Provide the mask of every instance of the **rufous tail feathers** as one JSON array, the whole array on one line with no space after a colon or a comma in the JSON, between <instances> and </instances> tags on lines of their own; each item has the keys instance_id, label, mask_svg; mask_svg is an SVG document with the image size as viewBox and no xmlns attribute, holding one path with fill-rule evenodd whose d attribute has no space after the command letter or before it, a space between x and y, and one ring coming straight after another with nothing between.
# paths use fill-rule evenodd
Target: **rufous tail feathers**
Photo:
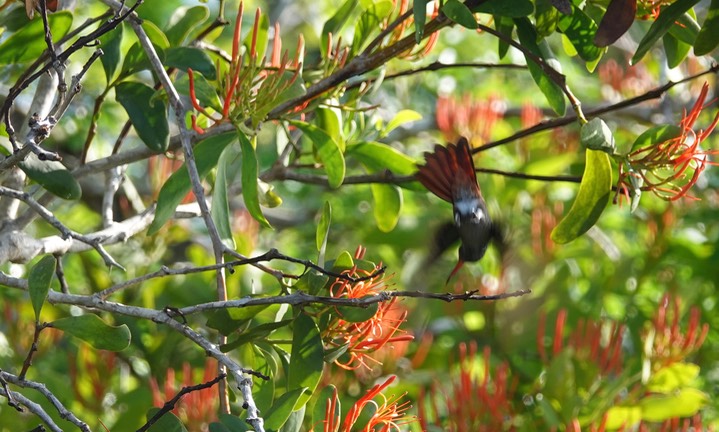
<instances>
[{"instance_id":1,"label":"rufous tail feathers","mask_svg":"<svg viewBox=\"0 0 719 432\"><path fill-rule=\"evenodd\" d=\"M454 202L453 192L456 188L458 183L468 182L478 189L474 164L467 139L462 137L456 145L450 144L446 147L436 145L433 153L425 153L426 164L419 167L416 177L427 189L445 201Z\"/></svg>"}]
</instances>

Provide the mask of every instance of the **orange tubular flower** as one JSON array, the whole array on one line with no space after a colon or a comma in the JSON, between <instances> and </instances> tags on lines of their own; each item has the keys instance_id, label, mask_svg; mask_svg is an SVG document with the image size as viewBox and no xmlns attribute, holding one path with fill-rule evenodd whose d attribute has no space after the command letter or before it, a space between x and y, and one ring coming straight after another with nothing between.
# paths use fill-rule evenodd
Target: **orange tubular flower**
<instances>
[{"instance_id":1,"label":"orange tubular flower","mask_svg":"<svg viewBox=\"0 0 719 432\"><path fill-rule=\"evenodd\" d=\"M693 127L703 108L709 86L705 83L696 102L689 112L685 112L679 124L680 134L673 138L632 151L627 157L626 163L620 164L617 191L618 199L623 195L629 200L629 190L635 190L644 183L646 188L662 199L673 201L683 197L694 198L687 194L689 190L697 181L700 175L707 165L717 165L717 162L710 161L709 156L719 154L719 150L705 150L701 148L701 144L711 133L719 121L719 111L707 129L695 131Z\"/></svg>"},{"instance_id":2,"label":"orange tubular flower","mask_svg":"<svg viewBox=\"0 0 719 432\"><path fill-rule=\"evenodd\" d=\"M649 333L653 338L652 360L657 369L682 360L700 348L707 336L709 329L708 323L700 324L700 310L695 306L690 309L688 327L684 333L680 327L679 299L675 297L671 298L668 294L663 297Z\"/></svg>"}]
</instances>

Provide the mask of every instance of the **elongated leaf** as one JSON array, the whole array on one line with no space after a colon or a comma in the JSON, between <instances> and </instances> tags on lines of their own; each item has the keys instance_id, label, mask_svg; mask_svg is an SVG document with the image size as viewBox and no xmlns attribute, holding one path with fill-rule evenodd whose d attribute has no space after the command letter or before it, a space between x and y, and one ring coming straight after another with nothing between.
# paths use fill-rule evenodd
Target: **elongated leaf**
<instances>
[{"instance_id":1,"label":"elongated leaf","mask_svg":"<svg viewBox=\"0 0 719 432\"><path fill-rule=\"evenodd\" d=\"M318 266L324 266L325 255L332 215L332 210L330 202L326 201L323 207L323 210L316 231L316 244L318 252Z\"/></svg>"},{"instance_id":2,"label":"elongated leaf","mask_svg":"<svg viewBox=\"0 0 719 432\"><path fill-rule=\"evenodd\" d=\"M207 326L217 330L223 335L227 336L242 326L245 325L260 312L268 307L268 305L256 305L239 308L221 309L211 311L206 313L207 317Z\"/></svg>"},{"instance_id":3,"label":"elongated leaf","mask_svg":"<svg viewBox=\"0 0 719 432\"><path fill-rule=\"evenodd\" d=\"M424 36L424 29L426 21L427 10L426 9L427 0L415 0L413 3L413 13L415 24L415 40L418 45L421 42Z\"/></svg>"},{"instance_id":4,"label":"elongated leaf","mask_svg":"<svg viewBox=\"0 0 719 432\"><path fill-rule=\"evenodd\" d=\"M177 416L171 412L167 412L160 417L148 430L150 432L187 432L187 430ZM146 417L148 420L154 416L160 409L158 408L152 408L147 412Z\"/></svg>"},{"instance_id":5,"label":"elongated leaf","mask_svg":"<svg viewBox=\"0 0 719 432\"><path fill-rule=\"evenodd\" d=\"M466 28L473 29L477 29L477 21L468 7L463 3L458 0L446 0L441 10L448 18Z\"/></svg>"},{"instance_id":6,"label":"elongated leaf","mask_svg":"<svg viewBox=\"0 0 719 432\"><path fill-rule=\"evenodd\" d=\"M346 0L330 19L324 24L321 34L321 42L320 47L323 57L327 56L327 46L329 42L329 36L330 32L334 37L337 37L344 26L349 20L358 2L355 0Z\"/></svg>"},{"instance_id":7,"label":"elongated leaf","mask_svg":"<svg viewBox=\"0 0 719 432\"><path fill-rule=\"evenodd\" d=\"M631 151L630 152L669 140L678 137L682 133L682 129L678 126L674 125L658 125L647 130L637 137L632 145Z\"/></svg>"},{"instance_id":8,"label":"elongated leaf","mask_svg":"<svg viewBox=\"0 0 719 432\"><path fill-rule=\"evenodd\" d=\"M85 314L87 315L73 316L56 320L51 323L52 327L59 329L88 343L95 348L105 350L118 352L123 350L129 346L131 338L130 329L124 324L117 326L112 326L106 323L99 317L93 314Z\"/></svg>"},{"instance_id":9,"label":"elongated leaf","mask_svg":"<svg viewBox=\"0 0 719 432\"><path fill-rule=\"evenodd\" d=\"M642 409L638 406L632 405L630 406L612 406L607 412L607 420L606 424L607 430L616 430L627 426L632 427L637 424L642 420Z\"/></svg>"},{"instance_id":10,"label":"elongated leaf","mask_svg":"<svg viewBox=\"0 0 719 432\"><path fill-rule=\"evenodd\" d=\"M719 0L712 0L704 22L701 29L698 34L694 45L694 54L697 56L701 56L709 53L719 45Z\"/></svg>"},{"instance_id":11,"label":"elongated leaf","mask_svg":"<svg viewBox=\"0 0 719 432\"><path fill-rule=\"evenodd\" d=\"M488 0L480 3L478 6L472 8L472 12L477 12L500 16L515 18L530 16L534 11L534 6L531 0Z\"/></svg>"},{"instance_id":12,"label":"elongated leaf","mask_svg":"<svg viewBox=\"0 0 719 432\"><path fill-rule=\"evenodd\" d=\"M676 362L662 368L652 375L647 385L647 390L651 392L662 393L670 393L674 391L690 385L695 381L700 371L700 367L694 364L682 362Z\"/></svg>"},{"instance_id":13,"label":"elongated leaf","mask_svg":"<svg viewBox=\"0 0 719 432\"><path fill-rule=\"evenodd\" d=\"M339 187L343 182L345 174L345 160L337 142L334 141L331 136L321 129L313 125L304 122L296 121L290 121L291 124L301 130L313 143L316 149L318 157L323 164L327 175L330 187L335 188Z\"/></svg>"},{"instance_id":14,"label":"elongated leaf","mask_svg":"<svg viewBox=\"0 0 719 432\"><path fill-rule=\"evenodd\" d=\"M528 68L533 79L545 96L549 104L558 115L564 115L566 108L566 101L561 88L553 81L549 77L532 59L525 56ZM537 37L536 31L529 20L525 18L514 19L520 41L529 51L542 58L546 61L547 59L542 54L539 46L536 41Z\"/></svg>"},{"instance_id":15,"label":"elongated leaf","mask_svg":"<svg viewBox=\"0 0 719 432\"><path fill-rule=\"evenodd\" d=\"M213 61L205 51L196 48L188 47L173 47L165 50L165 66L172 67L185 71L189 68L196 72L200 72L205 77L210 80L215 80L217 76L215 65Z\"/></svg>"},{"instance_id":16,"label":"elongated leaf","mask_svg":"<svg viewBox=\"0 0 719 432\"><path fill-rule=\"evenodd\" d=\"M0 65L23 63L29 61L35 60L47 49L47 45L44 39L44 29L42 19L35 19L28 23L15 33L6 39L0 46ZM51 32L55 41L65 36L71 27L73 18L70 11L59 11L48 16Z\"/></svg>"},{"instance_id":17,"label":"elongated leaf","mask_svg":"<svg viewBox=\"0 0 719 432\"><path fill-rule=\"evenodd\" d=\"M329 405L334 398L334 394L336 387L331 384L319 390L318 396L315 400L312 410L312 423L315 424L326 419L327 412L331 405ZM341 402L339 398L337 398L335 406L335 411L329 414L330 418L335 418L341 414Z\"/></svg>"},{"instance_id":18,"label":"elongated leaf","mask_svg":"<svg viewBox=\"0 0 719 432\"><path fill-rule=\"evenodd\" d=\"M55 270L56 260L52 255L46 255L38 262L31 269L28 276L28 285L29 293L35 314L36 321L39 322L40 313L49 291L50 283Z\"/></svg>"},{"instance_id":19,"label":"elongated leaf","mask_svg":"<svg viewBox=\"0 0 719 432\"><path fill-rule=\"evenodd\" d=\"M107 33L100 38L100 41L103 52L103 54L100 58L108 84L113 80L121 61L122 55L120 48L123 40L123 26L121 25L108 33Z\"/></svg>"},{"instance_id":20,"label":"elongated leaf","mask_svg":"<svg viewBox=\"0 0 719 432\"><path fill-rule=\"evenodd\" d=\"M174 214L176 208L191 189L191 185L188 171L185 164L172 174L162 187L158 196L157 207L153 221L148 229L148 236L156 233ZM227 145L235 139L235 133L227 133L206 139L197 144L194 150L195 160L200 177L204 178L211 169L216 165L221 153Z\"/></svg>"},{"instance_id":21,"label":"elongated leaf","mask_svg":"<svg viewBox=\"0 0 719 432\"><path fill-rule=\"evenodd\" d=\"M590 62L600 58L604 50L598 47L594 43L595 35L597 31L597 24L579 8L574 6L572 16L562 15L559 20L558 25L559 29L565 34L576 50L579 56L585 61Z\"/></svg>"},{"instance_id":22,"label":"elongated leaf","mask_svg":"<svg viewBox=\"0 0 719 432\"><path fill-rule=\"evenodd\" d=\"M280 430L280 432L300 432L302 429L304 418L305 412L307 409L307 405L303 405L298 409L291 412L289 417L283 426Z\"/></svg>"},{"instance_id":23,"label":"elongated leaf","mask_svg":"<svg viewBox=\"0 0 719 432\"><path fill-rule=\"evenodd\" d=\"M288 375L288 390L307 388L295 405L296 409L306 404L317 386L321 377L324 364L324 357L322 341L318 327L312 319L301 312L295 320L293 331L291 358Z\"/></svg>"},{"instance_id":24,"label":"elongated leaf","mask_svg":"<svg viewBox=\"0 0 719 432\"><path fill-rule=\"evenodd\" d=\"M412 174L417 170L416 165L413 159L386 144L366 141L348 147L347 153L351 155L360 161L373 171L378 171L386 169L390 170L392 173L400 175L408 175Z\"/></svg>"},{"instance_id":25,"label":"elongated leaf","mask_svg":"<svg viewBox=\"0 0 719 432\"><path fill-rule=\"evenodd\" d=\"M708 396L699 390L692 388L686 388L682 390L674 392L669 395L650 395L640 400L639 405L642 410L642 418L647 421L656 422L661 422L668 419L684 417L691 417L707 404Z\"/></svg>"},{"instance_id":26,"label":"elongated leaf","mask_svg":"<svg viewBox=\"0 0 719 432\"><path fill-rule=\"evenodd\" d=\"M399 220L399 216L402 206L402 192L400 188L394 185L384 184L372 184L371 187L374 203L373 213L378 229L383 232L389 232L393 230Z\"/></svg>"},{"instance_id":27,"label":"elongated leaf","mask_svg":"<svg viewBox=\"0 0 719 432\"><path fill-rule=\"evenodd\" d=\"M506 37L510 39L512 38L512 34L514 27L514 21L510 18L502 16L497 15L494 17L495 25L495 29ZM497 38L498 44L498 55L500 59L504 58L508 52L510 46L508 42L501 38Z\"/></svg>"},{"instance_id":28,"label":"elongated leaf","mask_svg":"<svg viewBox=\"0 0 719 432\"><path fill-rule=\"evenodd\" d=\"M343 128L341 112L335 108L324 108L320 107L315 110L316 121L314 123L319 128L327 133L338 145L341 152L345 152L345 142L342 133Z\"/></svg>"},{"instance_id":29,"label":"elongated leaf","mask_svg":"<svg viewBox=\"0 0 719 432\"><path fill-rule=\"evenodd\" d=\"M387 0L379 0L372 3L364 10L355 24L354 34L350 51L350 57L356 55L368 42L373 33L378 31L380 22L387 17L394 6L392 2Z\"/></svg>"},{"instance_id":30,"label":"elongated leaf","mask_svg":"<svg viewBox=\"0 0 719 432\"><path fill-rule=\"evenodd\" d=\"M665 33L662 38L666 56L667 64L670 69L680 65L689 53L691 49L692 45L686 43L678 39L671 33Z\"/></svg>"},{"instance_id":31,"label":"elongated leaf","mask_svg":"<svg viewBox=\"0 0 719 432\"><path fill-rule=\"evenodd\" d=\"M223 345L220 347L223 352L229 352L247 343L266 338L279 328L287 326L292 321L288 320L281 320L283 321L272 322L259 325L246 330L236 338Z\"/></svg>"},{"instance_id":32,"label":"elongated leaf","mask_svg":"<svg viewBox=\"0 0 719 432\"><path fill-rule=\"evenodd\" d=\"M632 65L638 63L656 42L669 30L671 26L675 25L676 20L695 5L700 0L678 0L669 6L661 10L659 17L653 22L650 28L640 42L638 47L634 55L631 60Z\"/></svg>"},{"instance_id":33,"label":"elongated leaf","mask_svg":"<svg viewBox=\"0 0 719 432\"><path fill-rule=\"evenodd\" d=\"M191 32L207 20L209 16L209 10L207 6L202 5L191 7L180 7L175 13L175 15L180 17L165 33L170 46L180 46L187 39Z\"/></svg>"},{"instance_id":34,"label":"elongated leaf","mask_svg":"<svg viewBox=\"0 0 719 432\"><path fill-rule=\"evenodd\" d=\"M42 186L48 191L61 198L68 200L78 200L82 195L82 190L80 185L62 163L55 161L42 161L34 154L29 154L24 161L19 164L20 168L27 174L27 176Z\"/></svg>"},{"instance_id":35,"label":"elongated leaf","mask_svg":"<svg viewBox=\"0 0 719 432\"><path fill-rule=\"evenodd\" d=\"M421 114L413 110L404 109L400 111L395 115L393 119L389 121L385 128L380 132L380 137L384 137L386 136L395 129L403 124L419 120L423 117Z\"/></svg>"},{"instance_id":36,"label":"elongated leaf","mask_svg":"<svg viewBox=\"0 0 719 432\"><path fill-rule=\"evenodd\" d=\"M153 100L154 90L147 85L137 82L123 82L116 87L116 100L124 107L128 114L131 122L138 135L148 148L158 153L163 152L167 149L169 142L169 128L167 114L167 106L164 100L157 98Z\"/></svg>"},{"instance_id":37,"label":"elongated leaf","mask_svg":"<svg viewBox=\"0 0 719 432\"><path fill-rule=\"evenodd\" d=\"M629 29L634 21L637 7L637 0L611 0L603 17L598 27L594 38L594 42L597 47L605 47L611 45Z\"/></svg>"},{"instance_id":38,"label":"elongated leaf","mask_svg":"<svg viewBox=\"0 0 719 432\"><path fill-rule=\"evenodd\" d=\"M241 179L243 200L248 211L252 216L256 220L266 227L271 228L270 224L264 216L260 207L258 191L258 164L254 146L250 142L247 136L238 128L237 133L242 152L242 172Z\"/></svg>"},{"instance_id":39,"label":"elongated leaf","mask_svg":"<svg viewBox=\"0 0 719 432\"><path fill-rule=\"evenodd\" d=\"M270 430L279 430L286 422L294 410L295 405L299 400L307 389L308 388L296 388L280 396L273 404L264 416L265 422L265 426Z\"/></svg>"},{"instance_id":40,"label":"elongated leaf","mask_svg":"<svg viewBox=\"0 0 719 432\"><path fill-rule=\"evenodd\" d=\"M239 170L241 161L239 145L233 144L226 147L222 152L218 161L218 167L212 195L212 199L211 216L216 226L223 244L232 249L236 248L231 228L231 216L229 207L228 186Z\"/></svg>"},{"instance_id":41,"label":"elongated leaf","mask_svg":"<svg viewBox=\"0 0 719 432\"><path fill-rule=\"evenodd\" d=\"M680 41L691 46L695 44L700 28L699 24L697 23L693 9L690 9L689 11L679 16L675 24L677 25L670 26L668 33L670 34Z\"/></svg>"},{"instance_id":42,"label":"elongated leaf","mask_svg":"<svg viewBox=\"0 0 719 432\"><path fill-rule=\"evenodd\" d=\"M560 244L568 243L583 234L593 226L596 222L608 203L611 191L612 181L611 165L608 154L601 151L586 150L586 164L579 190L570 210L553 230L551 236L553 241Z\"/></svg>"},{"instance_id":43,"label":"elongated leaf","mask_svg":"<svg viewBox=\"0 0 719 432\"><path fill-rule=\"evenodd\" d=\"M137 41L127 52L121 70L120 76L128 76L142 70L150 68L149 60L143 49ZM167 38L160 28L150 21L144 21L142 26L158 54L161 55L170 45Z\"/></svg>"}]
</instances>

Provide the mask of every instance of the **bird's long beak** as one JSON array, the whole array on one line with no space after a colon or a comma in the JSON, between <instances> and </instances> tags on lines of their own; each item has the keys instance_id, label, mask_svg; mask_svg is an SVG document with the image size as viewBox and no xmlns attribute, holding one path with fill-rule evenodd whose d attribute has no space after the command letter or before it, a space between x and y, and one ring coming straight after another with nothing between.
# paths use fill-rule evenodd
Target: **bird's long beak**
<instances>
[{"instance_id":1,"label":"bird's long beak","mask_svg":"<svg viewBox=\"0 0 719 432\"><path fill-rule=\"evenodd\" d=\"M464 261L460 258L458 261L458 262L452 271L447 279L446 283L447 285L452 278L462 266L464 263Z\"/></svg>"}]
</instances>

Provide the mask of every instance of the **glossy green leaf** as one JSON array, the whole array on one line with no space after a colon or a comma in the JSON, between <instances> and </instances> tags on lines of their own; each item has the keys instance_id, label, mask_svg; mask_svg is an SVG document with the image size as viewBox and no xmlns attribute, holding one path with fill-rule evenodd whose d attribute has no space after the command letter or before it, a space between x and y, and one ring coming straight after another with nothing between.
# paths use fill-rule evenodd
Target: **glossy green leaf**
<instances>
[{"instance_id":1,"label":"glossy green leaf","mask_svg":"<svg viewBox=\"0 0 719 432\"><path fill-rule=\"evenodd\" d=\"M128 76L142 70L149 69L151 65L148 58L139 42L135 42L126 53L120 75L123 76ZM160 28L150 21L144 21L142 25L145 32L158 54L162 56L162 52L171 46L167 38Z\"/></svg>"},{"instance_id":2,"label":"glossy green leaf","mask_svg":"<svg viewBox=\"0 0 719 432\"><path fill-rule=\"evenodd\" d=\"M543 69L530 58L525 57L527 66L533 79L544 95L552 109L559 115L564 115L566 108L566 102L564 94L561 88L545 73ZM547 60L542 54L539 46L536 41L537 37L536 31L529 20L525 18L515 19L519 40L523 46L534 54Z\"/></svg>"},{"instance_id":3,"label":"glossy green leaf","mask_svg":"<svg viewBox=\"0 0 719 432\"><path fill-rule=\"evenodd\" d=\"M697 56L701 56L709 53L715 49L719 43L719 0L712 0L704 22L694 44L694 54Z\"/></svg>"},{"instance_id":4,"label":"glossy green leaf","mask_svg":"<svg viewBox=\"0 0 719 432\"><path fill-rule=\"evenodd\" d=\"M237 416L225 413L220 413L218 417L221 424L226 427L232 432L243 432L252 430L248 424Z\"/></svg>"},{"instance_id":5,"label":"glossy green leaf","mask_svg":"<svg viewBox=\"0 0 719 432\"><path fill-rule=\"evenodd\" d=\"M558 24L559 29L565 34L574 47L581 58L586 61L593 61L601 57L604 50L598 47L594 44L594 40L597 29L596 23L579 8L575 7L571 16L561 15Z\"/></svg>"},{"instance_id":6,"label":"glossy green leaf","mask_svg":"<svg viewBox=\"0 0 719 432\"><path fill-rule=\"evenodd\" d=\"M153 99L155 92L150 86L137 82L123 82L116 87L116 99L125 109L129 116L130 120L138 135L148 148L157 153L164 152L169 144L169 131L167 105L164 100L157 98Z\"/></svg>"},{"instance_id":7,"label":"glossy green leaf","mask_svg":"<svg viewBox=\"0 0 719 432\"><path fill-rule=\"evenodd\" d=\"M551 234L552 240L559 244L567 243L582 235L595 224L604 210L609 200L612 184L612 175L611 166L608 154L601 151L586 150L586 164L577 195L569 211L554 229Z\"/></svg>"},{"instance_id":8,"label":"glossy green leaf","mask_svg":"<svg viewBox=\"0 0 719 432\"><path fill-rule=\"evenodd\" d=\"M343 251L333 263L333 269L343 270L352 268L355 264L351 254L347 251Z\"/></svg>"},{"instance_id":9,"label":"glossy green leaf","mask_svg":"<svg viewBox=\"0 0 719 432\"><path fill-rule=\"evenodd\" d=\"M494 15L495 27L496 30L507 38L512 40L512 35L514 28L514 21L510 18L504 16ZM500 59L504 58L508 52L510 45L507 41L502 38L497 38L498 48L498 55Z\"/></svg>"},{"instance_id":10,"label":"glossy green leaf","mask_svg":"<svg viewBox=\"0 0 719 432\"><path fill-rule=\"evenodd\" d=\"M336 38L340 33L342 29L348 21L354 11L357 4L357 0L346 0L342 5L329 20L325 22L321 34L321 42L320 47L323 57L327 57L327 48L329 41L329 34L331 33L334 38L333 43L336 43Z\"/></svg>"},{"instance_id":11,"label":"glossy green leaf","mask_svg":"<svg viewBox=\"0 0 719 432\"><path fill-rule=\"evenodd\" d=\"M229 206L228 185L234 178L236 173L240 170L241 160L240 146L234 143L224 148L219 158L215 182L212 194L212 205L210 210L211 216L217 228L219 236L225 246L231 249L236 249L231 227L231 215Z\"/></svg>"},{"instance_id":12,"label":"glossy green leaf","mask_svg":"<svg viewBox=\"0 0 719 432\"><path fill-rule=\"evenodd\" d=\"M285 393L275 400L273 404L264 415L265 425L269 430L279 430L286 422L294 410L295 405L299 400L307 389L308 388L297 388Z\"/></svg>"},{"instance_id":13,"label":"glossy green leaf","mask_svg":"<svg viewBox=\"0 0 719 432\"><path fill-rule=\"evenodd\" d=\"M224 309L214 310L206 313L208 318L207 322L207 326L216 330L225 336L229 335L247 323L259 313L267 307L267 305L258 305L239 308Z\"/></svg>"},{"instance_id":14,"label":"glossy green leaf","mask_svg":"<svg viewBox=\"0 0 719 432\"><path fill-rule=\"evenodd\" d=\"M339 187L343 182L345 174L345 160L337 142L323 130L311 124L299 121L290 121L291 124L301 130L314 144L319 160L323 163L330 187L335 188Z\"/></svg>"},{"instance_id":15,"label":"glossy green leaf","mask_svg":"<svg viewBox=\"0 0 719 432\"><path fill-rule=\"evenodd\" d=\"M165 50L164 64L168 67L173 67L185 71L189 68L196 72L200 73L209 80L215 80L217 76L215 65L213 61L206 52L197 48L187 47L173 47Z\"/></svg>"},{"instance_id":16,"label":"glossy green leaf","mask_svg":"<svg viewBox=\"0 0 719 432\"><path fill-rule=\"evenodd\" d=\"M361 162L374 172L384 170L388 170L397 175L411 175L417 170L415 161L387 144L376 142L365 141L348 147L347 153Z\"/></svg>"},{"instance_id":17,"label":"glossy green leaf","mask_svg":"<svg viewBox=\"0 0 719 432\"><path fill-rule=\"evenodd\" d=\"M51 255L46 255L31 268L28 277L28 288L31 301L34 310L36 322L39 322L40 313L48 294L51 280L55 271L56 259Z\"/></svg>"},{"instance_id":18,"label":"glossy green leaf","mask_svg":"<svg viewBox=\"0 0 719 432\"><path fill-rule=\"evenodd\" d=\"M163 414L148 430L150 432L187 432L187 430L177 416L170 411ZM146 415L147 420L153 417L160 409L158 408L151 408Z\"/></svg>"},{"instance_id":19,"label":"glossy green leaf","mask_svg":"<svg viewBox=\"0 0 719 432\"><path fill-rule=\"evenodd\" d=\"M368 320L375 316L378 310L378 304L374 303L366 307L342 306L337 306L337 311L343 320L350 322L363 322Z\"/></svg>"},{"instance_id":20,"label":"glossy green leaf","mask_svg":"<svg viewBox=\"0 0 719 432\"><path fill-rule=\"evenodd\" d=\"M587 123L583 125L580 130L580 143L586 148L593 150L598 150L603 151L609 154L612 154L615 148L615 141L612 133L608 126L601 118L595 117Z\"/></svg>"},{"instance_id":21,"label":"glossy green leaf","mask_svg":"<svg viewBox=\"0 0 719 432\"><path fill-rule=\"evenodd\" d=\"M120 65L121 59L122 59L121 46L123 38L123 26L121 25L99 38L103 54L100 58L108 84L112 82Z\"/></svg>"},{"instance_id":22,"label":"glossy green leaf","mask_svg":"<svg viewBox=\"0 0 719 432\"><path fill-rule=\"evenodd\" d=\"M326 201L323 207L322 213L316 231L316 245L318 252L318 266L324 266L325 252L328 239L332 215L332 210L330 202Z\"/></svg>"},{"instance_id":23,"label":"glossy green leaf","mask_svg":"<svg viewBox=\"0 0 719 432\"><path fill-rule=\"evenodd\" d=\"M218 112L222 112L222 104L215 89L202 74L193 74L194 79L195 95L201 107L213 109ZM189 98L189 78L187 74L182 74L174 83L178 93Z\"/></svg>"},{"instance_id":24,"label":"glossy green leaf","mask_svg":"<svg viewBox=\"0 0 719 432\"><path fill-rule=\"evenodd\" d=\"M637 64L657 41L672 27L679 18L682 15L694 6L700 0L678 0L667 7L662 9L660 15L652 24L650 28L641 40L637 49L631 60L631 64Z\"/></svg>"},{"instance_id":25,"label":"glossy green leaf","mask_svg":"<svg viewBox=\"0 0 719 432\"><path fill-rule=\"evenodd\" d=\"M129 346L131 339L130 331L127 325L113 326L109 325L96 315L92 314L84 314L86 315L73 316L62 318L52 322L51 326L61 330L88 343L95 348L105 350L117 352L123 350Z\"/></svg>"},{"instance_id":26,"label":"glossy green leaf","mask_svg":"<svg viewBox=\"0 0 719 432\"><path fill-rule=\"evenodd\" d=\"M204 5L200 5L192 7L182 7L177 10L175 15L180 17L165 33L170 46L179 46L183 44L189 36L193 30L197 28L208 19L210 13L208 7Z\"/></svg>"},{"instance_id":27,"label":"glossy green leaf","mask_svg":"<svg viewBox=\"0 0 719 432\"><path fill-rule=\"evenodd\" d=\"M258 325L250 328L244 331L237 337L225 344L220 346L221 352L229 352L240 347L244 344L259 340L265 339L278 329L287 326L291 321L289 320L281 320L283 321L272 322Z\"/></svg>"},{"instance_id":28,"label":"glossy green leaf","mask_svg":"<svg viewBox=\"0 0 719 432\"><path fill-rule=\"evenodd\" d=\"M280 430L280 432L300 432L302 429L305 413L307 409L307 405L304 405L292 412L291 412L289 417L283 426Z\"/></svg>"},{"instance_id":29,"label":"glossy green leaf","mask_svg":"<svg viewBox=\"0 0 719 432\"><path fill-rule=\"evenodd\" d=\"M371 188L374 202L373 211L374 216L378 229L383 232L388 232L392 231L398 222L403 200L402 192L400 188L396 185L372 183Z\"/></svg>"},{"instance_id":30,"label":"glossy green leaf","mask_svg":"<svg viewBox=\"0 0 719 432\"><path fill-rule=\"evenodd\" d=\"M654 394L643 398L639 401L639 405L642 410L642 417L644 421L661 422L668 419L690 417L694 415L702 408L706 405L709 399L705 393L693 388L686 388L668 395L658 394Z\"/></svg>"},{"instance_id":31,"label":"glossy green leaf","mask_svg":"<svg viewBox=\"0 0 719 432\"><path fill-rule=\"evenodd\" d=\"M450 20L468 29L477 29L477 21L470 9L463 3L458 0L446 0L441 10Z\"/></svg>"},{"instance_id":32,"label":"glossy green leaf","mask_svg":"<svg viewBox=\"0 0 719 432\"><path fill-rule=\"evenodd\" d=\"M688 55L692 47L692 45L686 43L676 38L670 33L665 33L662 38L666 56L667 65L670 69L679 66Z\"/></svg>"},{"instance_id":33,"label":"glossy green leaf","mask_svg":"<svg viewBox=\"0 0 719 432\"><path fill-rule=\"evenodd\" d=\"M700 27L695 18L694 9L690 9L689 11L679 16L679 17L674 25L669 27L668 33L680 41L688 45L693 46L700 30Z\"/></svg>"},{"instance_id":34,"label":"glossy green leaf","mask_svg":"<svg viewBox=\"0 0 719 432\"><path fill-rule=\"evenodd\" d=\"M422 115L416 111L407 109L400 111L389 121L384 129L380 132L379 137L381 138L386 136L398 127L404 124L422 119Z\"/></svg>"},{"instance_id":35,"label":"glossy green leaf","mask_svg":"<svg viewBox=\"0 0 719 432\"><path fill-rule=\"evenodd\" d=\"M57 196L67 200L78 200L82 195L82 190L80 185L62 163L57 161L41 161L34 153L30 153L19 165L22 170L26 173L28 177L39 184L48 191Z\"/></svg>"},{"instance_id":36,"label":"glossy green leaf","mask_svg":"<svg viewBox=\"0 0 719 432\"><path fill-rule=\"evenodd\" d=\"M700 367L694 364L682 362L675 362L660 369L651 376L646 389L651 392L662 393L670 393L681 388L689 386L695 381L698 376L700 371Z\"/></svg>"},{"instance_id":37,"label":"glossy green leaf","mask_svg":"<svg viewBox=\"0 0 719 432\"><path fill-rule=\"evenodd\" d=\"M298 408L306 403L314 392L321 377L324 364L324 357L323 346L320 332L315 322L304 313L300 313L295 320L293 330L291 357L288 374L288 390L305 388L306 390L296 403L294 408Z\"/></svg>"},{"instance_id":38,"label":"glossy green leaf","mask_svg":"<svg viewBox=\"0 0 719 432\"><path fill-rule=\"evenodd\" d=\"M472 12L476 12L489 14L497 16L501 16L515 18L526 17L530 15L534 12L534 6L531 0L488 0L480 3L478 6L472 8Z\"/></svg>"},{"instance_id":39,"label":"glossy green leaf","mask_svg":"<svg viewBox=\"0 0 719 432\"><path fill-rule=\"evenodd\" d=\"M314 110L315 116L315 120L314 124L319 128L324 131L338 144L340 151L344 153L346 145L342 133L343 128L342 121L342 115L339 109L335 108L326 108L320 107Z\"/></svg>"},{"instance_id":40,"label":"glossy green leaf","mask_svg":"<svg viewBox=\"0 0 719 432\"><path fill-rule=\"evenodd\" d=\"M392 2L387 0L379 0L369 5L361 14L355 25L354 34L350 51L350 57L356 55L369 41L372 35L379 30L380 22L388 16L394 6Z\"/></svg>"},{"instance_id":41,"label":"glossy green leaf","mask_svg":"<svg viewBox=\"0 0 719 432\"><path fill-rule=\"evenodd\" d=\"M242 168L241 179L243 200L248 211L252 217L266 227L271 229L271 226L263 214L260 206L258 192L258 163L254 147L246 135L238 128L237 133L242 152Z\"/></svg>"},{"instance_id":42,"label":"glossy green leaf","mask_svg":"<svg viewBox=\"0 0 719 432\"><path fill-rule=\"evenodd\" d=\"M334 385L330 384L319 391L315 400L312 410L312 417L311 419L314 424L326 419L326 413L330 406L330 400L334 399L336 388ZM335 418L341 414L341 401L337 398L335 406L335 411L329 415Z\"/></svg>"},{"instance_id":43,"label":"glossy green leaf","mask_svg":"<svg viewBox=\"0 0 719 432\"><path fill-rule=\"evenodd\" d=\"M647 130L637 137L632 145L630 152L657 144L677 137L681 135L682 130L679 126L673 125L658 125Z\"/></svg>"},{"instance_id":44,"label":"glossy green leaf","mask_svg":"<svg viewBox=\"0 0 719 432\"><path fill-rule=\"evenodd\" d=\"M35 60L47 49L47 45L44 39L44 29L42 19L36 19L29 22L16 32L3 41L0 45L0 65L14 64L27 62ZM66 35L71 27L73 18L71 11L59 11L48 16L50 27L54 40L57 41Z\"/></svg>"},{"instance_id":45,"label":"glossy green leaf","mask_svg":"<svg viewBox=\"0 0 719 432\"><path fill-rule=\"evenodd\" d=\"M209 424L208 428L209 432L232 432L234 431L230 429L226 426L221 423L215 422Z\"/></svg>"},{"instance_id":46,"label":"glossy green leaf","mask_svg":"<svg viewBox=\"0 0 719 432\"><path fill-rule=\"evenodd\" d=\"M534 15L535 19L535 28L538 35L541 38L547 37L556 32L558 22L561 16L560 12L555 8L549 0L537 0L536 2ZM572 17L564 17L570 19Z\"/></svg>"},{"instance_id":47,"label":"glossy green leaf","mask_svg":"<svg viewBox=\"0 0 719 432\"><path fill-rule=\"evenodd\" d=\"M415 28L415 41L418 45L421 42L424 36L424 29L426 21L427 10L426 8L427 0L415 0L413 3L413 13Z\"/></svg>"},{"instance_id":48,"label":"glossy green leaf","mask_svg":"<svg viewBox=\"0 0 719 432\"><path fill-rule=\"evenodd\" d=\"M158 196L157 205L153 221L148 229L148 235L153 235L173 216L176 208L191 189L191 185L188 171L185 163L179 169L172 174L162 187ZM228 133L205 139L195 146L194 153L197 169L201 178L204 178L212 168L216 166L221 153L227 145L235 139L235 133Z\"/></svg>"}]
</instances>

